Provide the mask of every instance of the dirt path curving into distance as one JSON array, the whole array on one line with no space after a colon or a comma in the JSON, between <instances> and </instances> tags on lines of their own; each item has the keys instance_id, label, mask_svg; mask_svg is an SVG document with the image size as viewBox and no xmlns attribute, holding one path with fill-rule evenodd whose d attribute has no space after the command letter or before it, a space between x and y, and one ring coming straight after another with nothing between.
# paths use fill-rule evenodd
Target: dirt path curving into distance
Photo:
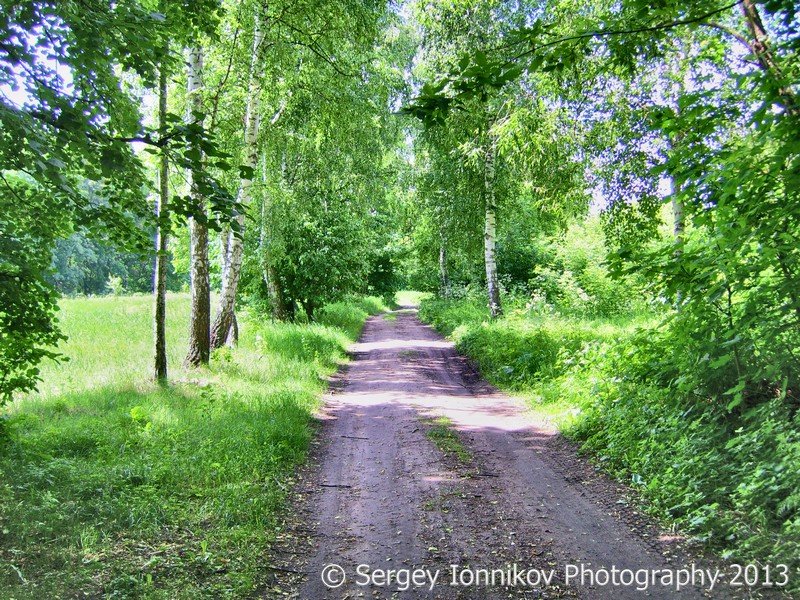
<instances>
[{"instance_id":1,"label":"dirt path curving into distance","mask_svg":"<svg viewBox=\"0 0 800 600\"><path fill-rule=\"evenodd\" d=\"M327 397L321 418L320 441L297 491L299 505L294 525L304 539L300 547L286 550L294 570L304 574L288 584L288 596L305 600L361 598L699 598L709 595L706 590L649 584L603 585L589 578L590 571L602 580L601 567L636 570L677 569L689 564L676 540L660 533L654 525L626 505L626 489L600 475L559 436L545 426L533 422L521 404L489 387L452 345L418 319L414 310L407 308L388 316L371 317L353 351L353 361ZM433 416L449 418L471 457L467 462L441 452L426 434ZM339 588L325 587L320 574L329 563L342 566L347 579ZM427 568L414 582L405 573L390 581L379 579L392 569ZM724 581L717 581L714 597L735 597ZM568 568L578 569L582 563L586 579L564 580ZM514 580L513 564L526 578ZM497 569L492 578L476 569ZM554 579L545 584L543 579L552 570ZM430 579L437 570L440 574L433 585ZM458 565L454 586L452 565ZM330 575L338 583L341 571ZM359 574L357 565L370 565Z\"/></svg>"}]
</instances>

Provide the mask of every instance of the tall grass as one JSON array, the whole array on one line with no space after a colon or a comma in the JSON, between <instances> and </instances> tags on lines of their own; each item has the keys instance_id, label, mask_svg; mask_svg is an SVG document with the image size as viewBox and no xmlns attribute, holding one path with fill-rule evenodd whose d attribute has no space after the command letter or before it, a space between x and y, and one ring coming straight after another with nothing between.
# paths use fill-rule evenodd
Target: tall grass
<instances>
[{"instance_id":1,"label":"tall grass","mask_svg":"<svg viewBox=\"0 0 800 600\"><path fill-rule=\"evenodd\" d=\"M485 300L472 297L457 300L427 299L423 301L420 312L421 318L455 341L457 348L475 361L483 374L491 383L514 392L526 399L530 407L545 417L563 424L593 392L597 377L595 358L603 354L609 345L630 336L653 316L645 314L618 315L610 318L583 318L562 316L557 311L542 313L529 310L524 303L510 299L506 307L506 317L491 321Z\"/></svg>"},{"instance_id":2,"label":"tall grass","mask_svg":"<svg viewBox=\"0 0 800 600\"><path fill-rule=\"evenodd\" d=\"M113 296L63 299L59 304L59 321L68 340L59 346L59 351L69 359L63 363L44 362L42 366L42 383L38 386L42 396L49 396L108 385L137 385L143 382L152 370L153 356L153 300L150 296ZM186 352L189 321L189 298L187 294L169 294L167 301L167 342L169 370L178 372Z\"/></svg>"},{"instance_id":3,"label":"tall grass","mask_svg":"<svg viewBox=\"0 0 800 600\"><path fill-rule=\"evenodd\" d=\"M71 359L67 364L46 367L40 393L23 398L10 407L11 440L0 452L0 597L29 598L95 597L126 598L242 597L263 594L269 576L265 569L270 543L281 528L280 514L293 470L304 459L312 432L311 417L329 375L345 357L345 348L358 334L366 316L383 308L377 300L350 301L326 307L315 325L271 323L253 316L242 318L240 348L216 351L209 369L185 372L180 369L188 317L188 298L171 296L168 331L173 384L163 388L150 383L150 299L141 297L64 300L62 312L63 325L71 340L61 348Z\"/></svg>"}]
</instances>

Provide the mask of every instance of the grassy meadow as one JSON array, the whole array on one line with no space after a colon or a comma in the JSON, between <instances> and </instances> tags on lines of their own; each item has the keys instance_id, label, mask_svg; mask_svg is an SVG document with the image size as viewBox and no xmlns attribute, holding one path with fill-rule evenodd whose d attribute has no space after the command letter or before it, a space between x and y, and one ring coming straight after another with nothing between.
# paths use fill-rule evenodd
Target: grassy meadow
<instances>
[{"instance_id":1,"label":"grassy meadow","mask_svg":"<svg viewBox=\"0 0 800 600\"><path fill-rule=\"evenodd\" d=\"M345 358L345 348L357 336L367 315L384 309L377 299L354 300L325 307L317 324L278 324L242 315L240 347L216 352L208 369L186 372L181 369L188 326L189 297L178 295L169 297L168 334L171 385L160 387L150 381L152 354L151 322L152 302L147 296L63 299L60 318L69 340L60 347L69 362L44 365L40 392L19 399L7 408L12 437L0 451L0 597L20 599L86 597L129 598L263 597L270 584L268 554L270 543L280 531L285 492L295 467L304 460L312 432L311 417L329 376Z\"/></svg>"},{"instance_id":2,"label":"grassy meadow","mask_svg":"<svg viewBox=\"0 0 800 600\"><path fill-rule=\"evenodd\" d=\"M146 295L131 296L110 296L62 299L59 305L59 318L63 331L69 338L58 347L69 360L61 364L46 360L42 365L42 382L39 386L39 396L50 396L106 386L137 385L148 383L147 378L152 369L154 351L152 330L153 299ZM178 373L186 353L189 322L189 294L169 294L167 302L167 346L170 374Z\"/></svg>"}]
</instances>

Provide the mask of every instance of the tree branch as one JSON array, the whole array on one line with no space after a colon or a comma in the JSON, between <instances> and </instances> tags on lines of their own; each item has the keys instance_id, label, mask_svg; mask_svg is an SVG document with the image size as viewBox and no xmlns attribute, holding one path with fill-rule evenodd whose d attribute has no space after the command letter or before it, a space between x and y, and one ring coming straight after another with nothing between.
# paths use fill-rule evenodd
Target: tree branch
<instances>
[{"instance_id":1,"label":"tree branch","mask_svg":"<svg viewBox=\"0 0 800 600\"><path fill-rule=\"evenodd\" d=\"M529 55L541 49L570 41L574 41L582 39L603 37L660 31L682 26L701 23L711 17L733 8L745 0L737 0L734 2L725 6L698 16L656 25L647 26L624 29L591 31L564 37L535 46L527 51L517 55L506 63L507 64Z\"/></svg>"}]
</instances>

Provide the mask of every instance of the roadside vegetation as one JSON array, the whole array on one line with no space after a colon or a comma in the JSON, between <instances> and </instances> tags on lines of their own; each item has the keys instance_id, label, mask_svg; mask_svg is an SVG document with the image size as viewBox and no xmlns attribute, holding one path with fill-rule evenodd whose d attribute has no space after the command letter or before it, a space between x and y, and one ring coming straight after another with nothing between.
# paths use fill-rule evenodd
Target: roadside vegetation
<instances>
[{"instance_id":1,"label":"roadside vegetation","mask_svg":"<svg viewBox=\"0 0 800 600\"><path fill-rule=\"evenodd\" d=\"M3 1L0 26L0 582L0 595L49 597L85 590L91 595L263 595L266 578L255 567L277 524L273 516L310 436L309 411L366 314L381 309L399 288L419 290L396 299L402 307L423 301L421 314L472 356L488 378L555 420L600 464L638 489L656 514L728 556L761 564L791 563L800 595L800 47L800 4L795 0L313 0L113 0Z\"/></svg>"},{"instance_id":2,"label":"roadside vegetation","mask_svg":"<svg viewBox=\"0 0 800 600\"><path fill-rule=\"evenodd\" d=\"M281 531L281 514L294 470L304 460L313 429L311 418L329 376L345 358L346 347L356 338L367 315L385 309L378 298L352 299L323 307L317 323L276 323L249 316L242 318L240 346L217 350L207 369L180 371L181 344L188 326L189 296L171 296L168 337L176 340L174 383L162 387L143 377L150 357L152 300L140 296L72 299L61 301L62 325L70 340L59 349L71 360L58 366L45 365L41 392L16 401L8 410L7 433L0 459L0 587L6 598L63 598L81 595L127 598L251 597L261 595L270 587L269 544Z\"/></svg>"},{"instance_id":3,"label":"roadside vegetation","mask_svg":"<svg viewBox=\"0 0 800 600\"><path fill-rule=\"evenodd\" d=\"M708 357L697 361L689 351L693 343L663 302L644 303L636 279L611 279L603 252L602 237L591 243L586 224L574 227L562 238L559 252L586 266L582 272L575 263L559 265L561 272L570 274L554 282L534 275L527 284L503 294L505 316L492 320L482 289L468 286L450 290L450 298L423 299L419 316L455 341L458 349L472 358L488 381L526 400L538 417L552 421L602 468L632 486L644 503L645 508L669 525L729 558L797 568L800 551L800 494L800 474L795 467L800 459L800 412L780 389L764 390L764 398L748 398L745 410L730 411L699 391L716 388L724 399L725 361Z\"/></svg>"}]
</instances>

